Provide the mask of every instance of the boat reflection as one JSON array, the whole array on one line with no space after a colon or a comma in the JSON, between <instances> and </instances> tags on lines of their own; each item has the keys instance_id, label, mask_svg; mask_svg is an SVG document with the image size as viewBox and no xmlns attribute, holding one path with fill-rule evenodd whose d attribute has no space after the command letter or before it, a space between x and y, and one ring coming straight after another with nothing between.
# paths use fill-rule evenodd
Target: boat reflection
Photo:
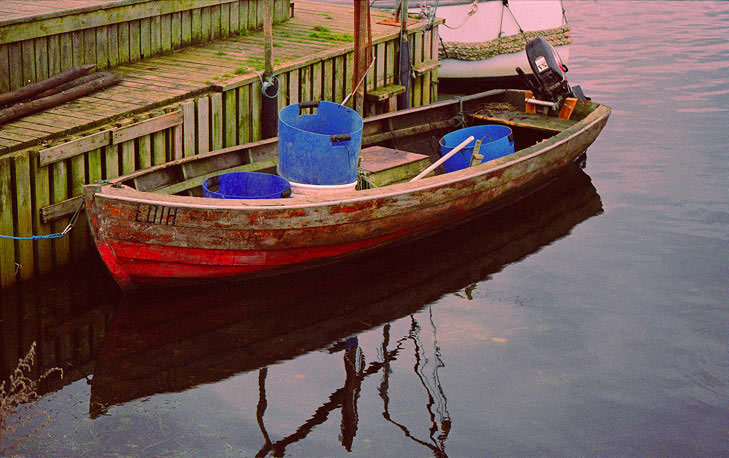
<instances>
[{"instance_id":1,"label":"boat reflection","mask_svg":"<svg viewBox=\"0 0 729 458\"><path fill-rule=\"evenodd\" d=\"M362 379L381 372L380 392L384 417L411 439L429 448L437 456L445 456L445 442L452 427L445 394L436 370L442 365L437 344L427 359L420 339L421 327L413 317L410 332L390 345L389 326L384 325L381 360L365 364L355 335L412 314L447 293L462 290L569 233L576 224L602 212L601 201L588 176L576 166L534 195L455 229L385 252L376 252L353 261L320 268L283 278L254 280L238 284L191 290L161 290L128 297L117 308L98 355L91 385L90 413L93 418L107 411L109 407L159 393L182 391L203 383L216 382L238 373L259 370L259 403L256 416L265 442L257 456L282 456L287 445L302 439L317 425L323 423L334 410L341 409L341 444L349 451L358 429L357 401ZM266 409L265 380L268 366L318 349L344 353L345 385L333 392L308 420L288 436L274 441L265 430L264 415ZM412 341L418 362L414 371L429 398L426 408L431 424L427 439L421 439L389 416L388 377L390 364L403 349L405 340ZM426 359L436 367L425 368Z\"/></svg>"},{"instance_id":2,"label":"boat reflection","mask_svg":"<svg viewBox=\"0 0 729 458\"><path fill-rule=\"evenodd\" d=\"M7 377L32 342L38 342L38 374L51 367L64 367L66 377L47 389L55 389L85 377L91 385L89 412L93 419L113 406L161 393L182 391L204 383L213 383L243 372L259 370L259 402L256 414L264 442L257 456L282 456L287 446L304 438L332 412L341 409L341 444L350 451L359 426L357 403L362 380L377 374L382 378L379 387L384 419L436 456L445 456L445 443L452 427L444 388L439 381L438 369L443 366L433 323L418 323L413 315L445 294L464 290L467 295L475 283L568 234L579 223L602 212L602 203L588 176L577 165L532 196L448 231L387 251L378 251L357 259L283 277L195 289L151 290L121 299L108 276L99 279L100 264L92 262L92 269L67 274L61 279L47 278L41 283L31 283L0 297L3 365L0 376ZM264 419L267 405L265 385L267 366L321 349L342 355L346 382L312 413L311 417L284 438L273 438L266 432ZM416 364L414 372L428 399L425 410L430 426L425 434L394 420L390 414L389 379L392 361L414 348ZM378 360L365 362L356 335L381 326L383 334ZM411 315L411 326L405 336L391 337L389 322ZM424 328L433 333L424 345Z\"/></svg>"}]
</instances>

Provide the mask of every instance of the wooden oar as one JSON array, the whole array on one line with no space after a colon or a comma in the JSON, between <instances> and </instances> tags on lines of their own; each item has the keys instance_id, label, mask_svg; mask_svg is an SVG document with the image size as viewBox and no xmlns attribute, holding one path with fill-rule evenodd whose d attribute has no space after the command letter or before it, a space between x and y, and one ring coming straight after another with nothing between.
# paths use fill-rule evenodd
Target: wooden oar
<instances>
[{"instance_id":1,"label":"wooden oar","mask_svg":"<svg viewBox=\"0 0 729 458\"><path fill-rule=\"evenodd\" d=\"M418 180L429 173L451 157L474 140L474 136L470 136L451 151L442 157L437 161L433 164L424 170L410 181L411 182Z\"/></svg>"}]
</instances>

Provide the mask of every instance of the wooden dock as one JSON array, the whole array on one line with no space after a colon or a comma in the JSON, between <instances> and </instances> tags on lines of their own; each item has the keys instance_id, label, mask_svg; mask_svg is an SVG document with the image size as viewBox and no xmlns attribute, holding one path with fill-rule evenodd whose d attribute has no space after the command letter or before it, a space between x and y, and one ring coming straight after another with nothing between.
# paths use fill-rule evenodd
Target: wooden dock
<instances>
[{"instance_id":1,"label":"wooden dock","mask_svg":"<svg viewBox=\"0 0 729 458\"><path fill-rule=\"evenodd\" d=\"M42 80L76 65L90 64L122 76L122 83L100 92L0 126L0 235L23 237L61 233L78 204L82 186L171 160L260 139L262 93L263 45L261 1L255 0L189 0L174 2L155 0L73 0L34 2L7 0L0 5L0 93ZM342 101L352 89L353 51L353 11L348 7L276 0L273 35L274 72L279 82L278 107L307 100ZM27 241L0 238L0 288L54 269L83 253L88 245L86 223L81 220L68 237ZM389 13L372 11L374 53L376 61L365 82L370 101L365 114L373 114L386 108L396 80L395 72L399 45L399 27L378 23L391 17ZM408 28L413 68L411 103L414 107L431 102L437 96L437 25L417 20Z\"/></svg>"}]
</instances>

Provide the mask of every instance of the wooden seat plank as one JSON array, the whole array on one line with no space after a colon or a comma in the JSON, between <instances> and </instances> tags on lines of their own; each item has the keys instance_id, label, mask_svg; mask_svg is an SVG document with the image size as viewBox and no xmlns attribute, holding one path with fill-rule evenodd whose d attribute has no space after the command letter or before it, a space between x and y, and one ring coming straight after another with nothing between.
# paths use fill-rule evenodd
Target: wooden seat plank
<instances>
[{"instance_id":1,"label":"wooden seat plank","mask_svg":"<svg viewBox=\"0 0 729 458\"><path fill-rule=\"evenodd\" d=\"M473 118L481 121L496 122L514 127L522 127L538 129L543 131L559 133L577 123L577 121L557 118L544 115L537 113L516 113L506 110L491 109L467 115Z\"/></svg>"}]
</instances>

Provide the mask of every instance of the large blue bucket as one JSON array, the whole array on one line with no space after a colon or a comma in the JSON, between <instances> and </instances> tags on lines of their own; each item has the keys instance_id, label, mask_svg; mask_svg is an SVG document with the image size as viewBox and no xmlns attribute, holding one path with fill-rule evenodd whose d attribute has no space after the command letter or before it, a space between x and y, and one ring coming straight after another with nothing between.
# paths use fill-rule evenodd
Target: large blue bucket
<instances>
[{"instance_id":1,"label":"large blue bucket","mask_svg":"<svg viewBox=\"0 0 729 458\"><path fill-rule=\"evenodd\" d=\"M483 163L509 154L514 153L514 142L511 128L501 125L482 125L460 129L445 135L440 140L441 156L444 156L470 136L475 137L472 142L442 164L446 172L456 171L469 167L477 140L481 140L481 145L478 152L484 156Z\"/></svg>"},{"instance_id":2,"label":"large blue bucket","mask_svg":"<svg viewBox=\"0 0 729 458\"><path fill-rule=\"evenodd\" d=\"M291 187L288 181L279 176L270 174L253 172L233 172L219 175L206 179L203 183L203 197L226 199L273 199L291 196Z\"/></svg>"},{"instance_id":3,"label":"large blue bucket","mask_svg":"<svg viewBox=\"0 0 729 458\"><path fill-rule=\"evenodd\" d=\"M290 181L315 185L340 185L356 182L362 135L363 122L361 116L355 111L345 106L330 102L304 102L287 106L279 112L279 155L278 174ZM312 114L303 113L305 109L315 110Z\"/></svg>"}]
</instances>

